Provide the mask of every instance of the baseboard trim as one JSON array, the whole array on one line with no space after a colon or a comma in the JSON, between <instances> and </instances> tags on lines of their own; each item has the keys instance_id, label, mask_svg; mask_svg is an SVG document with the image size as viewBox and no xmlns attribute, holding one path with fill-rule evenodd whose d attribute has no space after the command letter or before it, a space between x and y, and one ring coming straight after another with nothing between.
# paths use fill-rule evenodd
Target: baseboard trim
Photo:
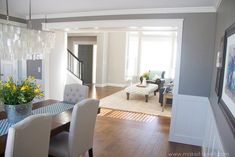
<instances>
[{"instance_id":1,"label":"baseboard trim","mask_svg":"<svg viewBox=\"0 0 235 157\"><path fill-rule=\"evenodd\" d=\"M105 84L95 84L96 87L104 87L108 85Z\"/></svg>"},{"instance_id":2,"label":"baseboard trim","mask_svg":"<svg viewBox=\"0 0 235 157\"><path fill-rule=\"evenodd\" d=\"M204 146L202 146L201 150L202 154L202 157L206 157L206 151Z\"/></svg>"},{"instance_id":3,"label":"baseboard trim","mask_svg":"<svg viewBox=\"0 0 235 157\"><path fill-rule=\"evenodd\" d=\"M169 141L180 143L192 145L198 146L202 146L202 139L200 138L190 137L192 136L179 135L175 134L174 136L170 136L169 139Z\"/></svg>"}]
</instances>

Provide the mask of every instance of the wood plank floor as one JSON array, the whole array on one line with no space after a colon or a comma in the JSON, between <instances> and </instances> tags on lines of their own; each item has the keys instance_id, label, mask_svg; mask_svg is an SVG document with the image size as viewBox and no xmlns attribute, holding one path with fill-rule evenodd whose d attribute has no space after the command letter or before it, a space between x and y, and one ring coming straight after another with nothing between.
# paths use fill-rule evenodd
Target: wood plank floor
<instances>
[{"instance_id":1,"label":"wood plank floor","mask_svg":"<svg viewBox=\"0 0 235 157\"><path fill-rule=\"evenodd\" d=\"M133 118L128 119L127 115L131 116L130 112L103 109L97 119L94 138L94 149L93 147L95 157L169 157L173 156L182 157L201 157L201 148L199 147L188 145L170 142L168 142L170 123L170 118L160 117L148 117L148 115L144 115L147 119L149 118L152 120L146 121L142 121L138 120L142 115L136 115L132 114ZM90 97L100 99L104 97L112 94L118 91L122 90L122 88L112 87L106 87L100 88L90 87L90 91L89 93ZM88 157L87 153L83 156Z\"/></svg>"}]
</instances>

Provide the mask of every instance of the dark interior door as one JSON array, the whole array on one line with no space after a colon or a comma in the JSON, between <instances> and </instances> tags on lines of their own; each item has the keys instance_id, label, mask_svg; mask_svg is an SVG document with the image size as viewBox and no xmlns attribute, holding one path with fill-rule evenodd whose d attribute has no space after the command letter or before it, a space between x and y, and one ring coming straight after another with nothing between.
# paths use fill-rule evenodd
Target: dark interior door
<instances>
[{"instance_id":1,"label":"dark interior door","mask_svg":"<svg viewBox=\"0 0 235 157\"><path fill-rule=\"evenodd\" d=\"M83 61L84 68L84 72L83 77L84 84L91 84L92 82L92 75L93 59L93 45L78 45L78 58Z\"/></svg>"}]
</instances>

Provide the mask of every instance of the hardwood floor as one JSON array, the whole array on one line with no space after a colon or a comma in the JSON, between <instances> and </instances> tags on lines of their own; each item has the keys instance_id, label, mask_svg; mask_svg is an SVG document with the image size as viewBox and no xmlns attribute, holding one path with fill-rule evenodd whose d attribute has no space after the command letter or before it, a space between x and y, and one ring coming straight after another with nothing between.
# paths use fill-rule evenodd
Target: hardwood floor
<instances>
[{"instance_id":1,"label":"hardwood floor","mask_svg":"<svg viewBox=\"0 0 235 157\"><path fill-rule=\"evenodd\" d=\"M113 87L109 86L103 87L96 87L93 85L91 86L89 86L89 96L90 98L101 99L114 93L120 91L124 89L125 88L117 87Z\"/></svg>"},{"instance_id":2,"label":"hardwood floor","mask_svg":"<svg viewBox=\"0 0 235 157\"><path fill-rule=\"evenodd\" d=\"M94 145L93 149L95 157L169 157L173 156L182 157L201 157L201 149L200 147L182 144L170 142L168 142L170 123L170 118L160 117L156 117L149 121L139 121L123 118L118 118L114 116L108 116L112 112L105 111L101 111L101 115L98 116L95 130L94 141ZM122 88L112 87L107 87L99 88L91 87L89 93L90 97L100 99L104 97L112 94L118 91L122 90ZM84 157L88 157L88 153L86 153ZM117 112L121 115L123 113Z\"/></svg>"}]
</instances>

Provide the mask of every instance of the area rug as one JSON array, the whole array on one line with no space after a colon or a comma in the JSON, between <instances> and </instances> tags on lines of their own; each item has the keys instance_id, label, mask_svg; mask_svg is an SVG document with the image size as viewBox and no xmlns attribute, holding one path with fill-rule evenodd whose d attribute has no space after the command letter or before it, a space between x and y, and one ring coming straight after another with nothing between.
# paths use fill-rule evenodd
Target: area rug
<instances>
[{"instance_id":1,"label":"area rug","mask_svg":"<svg viewBox=\"0 0 235 157\"><path fill-rule=\"evenodd\" d=\"M126 98L126 94L124 90L118 92L104 98L100 100L100 107L105 108L115 109L118 110L129 111L134 112L160 116L171 117L171 105L166 105L164 112L162 112L162 108L159 102L158 101L159 99L158 92L156 96L152 95L149 96L149 99L147 103L145 102L145 98L143 95L131 94L130 93L130 98L128 101Z\"/></svg>"}]
</instances>

